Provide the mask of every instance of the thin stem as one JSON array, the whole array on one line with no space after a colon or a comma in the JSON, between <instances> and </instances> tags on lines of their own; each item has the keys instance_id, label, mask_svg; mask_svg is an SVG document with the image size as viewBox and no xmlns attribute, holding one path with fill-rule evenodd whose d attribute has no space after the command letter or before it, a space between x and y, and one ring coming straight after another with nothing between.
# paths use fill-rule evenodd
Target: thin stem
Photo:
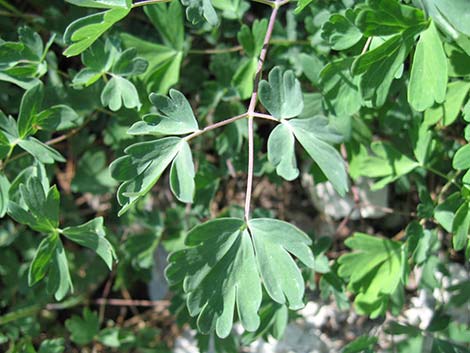
<instances>
[{"instance_id":1,"label":"thin stem","mask_svg":"<svg viewBox=\"0 0 470 353\"><path fill-rule=\"evenodd\" d=\"M236 46L227 48L223 48L203 49L193 49L188 51L188 54L221 54L240 51L244 48L240 45Z\"/></svg>"},{"instance_id":2,"label":"thin stem","mask_svg":"<svg viewBox=\"0 0 470 353\"><path fill-rule=\"evenodd\" d=\"M196 131L189 135L185 137L185 141L189 141L198 136L204 134L204 133L218 128L231 123L235 121L244 118L248 117L248 113L243 113L243 114L235 116L219 122L210 125L201 130Z\"/></svg>"},{"instance_id":3,"label":"thin stem","mask_svg":"<svg viewBox=\"0 0 470 353\"><path fill-rule=\"evenodd\" d=\"M274 8L275 7L275 3L274 1L266 0L252 0L252 1L264 4L270 6Z\"/></svg>"},{"instance_id":4,"label":"thin stem","mask_svg":"<svg viewBox=\"0 0 470 353\"><path fill-rule=\"evenodd\" d=\"M361 52L361 55L365 54L367 51L373 38L374 37L368 37L364 46Z\"/></svg>"},{"instance_id":5,"label":"thin stem","mask_svg":"<svg viewBox=\"0 0 470 353\"><path fill-rule=\"evenodd\" d=\"M454 178L451 178L445 174L437 170L432 167L428 166L423 166L425 169L437 175L451 183L455 186L460 190L463 188L456 182Z\"/></svg>"},{"instance_id":6,"label":"thin stem","mask_svg":"<svg viewBox=\"0 0 470 353\"><path fill-rule=\"evenodd\" d=\"M254 164L254 135L253 118L258 98L258 89L264 62L266 57L269 44L280 5L281 1L280 0L276 0L271 14L259 59L254 82L254 86L249 105L247 113L248 115L248 167L247 184L245 200L244 217L247 223L249 219L253 184Z\"/></svg>"},{"instance_id":7,"label":"thin stem","mask_svg":"<svg viewBox=\"0 0 470 353\"><path fill-rule=\"evenodd\" d=\"M259 113L255 112L253 112L252 115L255 118L259 118L267 120L276 121L274 122L279 122L279 120L272 116L268 114Z\"/></svg>"},{"instance_id":8,"label":"thin stem","mask_svg":"<svg viewBox=\"0 0 470 353\"><path fill-rule=\"evenodd\" d=\"M132 3L132 8L136 8L139 7L153 4L160 3L170 2L172 0L145 0L143 1L137 2L133 4Z\"/></svg>"}]
</instances>

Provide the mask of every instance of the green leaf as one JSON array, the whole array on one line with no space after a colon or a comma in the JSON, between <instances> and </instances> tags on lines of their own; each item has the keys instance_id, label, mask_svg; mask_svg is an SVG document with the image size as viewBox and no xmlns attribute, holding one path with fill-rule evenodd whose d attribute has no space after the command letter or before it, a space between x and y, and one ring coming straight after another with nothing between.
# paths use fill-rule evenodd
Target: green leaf
<instances>
[{"instance_id":1,"label":"green leaf","mask_svg":"<svg viewBox=\"0 0 470 353\"><path fill-rule=\"evenodd\" d=\"M351 342L347 344L342 352L343 353L357 353L361 352L368 353L373 353L377 344L378 340L378 338L374 336L370 337L366 335L364 335L355 339Z\"/></svg>"},{"instance_id":2,"label":"green leaf","mask_svg":"<svg viewBox=\"0 0 470 353\"><path fill-rule=\"evenodd\" d=\"M218 19L217 14L210 0L181 0L182 4L187 7L186 10L186 17L193 25L197 25L201 24L204 20L208 22L211 26L216 26L218 23Z\"/></svg>"},{"instance_id":3,"label":"green leaf","mask_svg":"<svg viewBox=\"0 0 470 353\"><path fill-rule=\"evenodd\" d=\"M242 336L242 345L248 345L257 339L262 337L266 342L269 335L271 335L279 341L282 337L288 322L288 310L287 306L273 302L263 302L259 311L260 321L260 327L254 332L244 332Z\"/></svg>"},{"instance_id":4,"label":"green leaf","mask_svg":"<svg viewBox=\"0 0 470 353\"><path fill-rule=\"evenodd\" d=\"M68 263L62 243L59 238L55 253L54 262L54 266L52 266L50 272L48 276L48 288L49 292L54 292L54 296L56 300L60 301L66 296L69 291L73 292L73 286L69 270Z\"/></svg>"},{"instance_id":5,"label":"green leaf","mask_svg":"<svg viewBox=\"0 0 470 353\"><path fill-rule=\"evenodd\" d=\"M118 75L124 77L129 77L138 75L143 74L147 70L148 66L148 62L144 59L140 57L137 57L137 50L134 48L128 48L122 52L114 63L111 70L113 74Z\"/></svg>"},{"instance_id":6,"label":"green leaf","mask_svg":"<svg viewBox=\"0 0 470 353\"><path fill-rule=\"evenodd\" d=\"M127 109L136 108L140 111L141 104L137 90L133 83L126 79L122 77L118 76L113 76L107 83L103 90L101 94L101 101L104 106L108 106L110 110L114 111L118 111L124 105Z\"/></svg>"},{"instance_id":7,"label":"green leaf","mask_svg":"<svg viewBox=\"0 0 470 353\"><path fill-rule=\"evenodd\" d=\"M178 82L183 55L182 51L166 46L143 40L126 33L120 35L123 42L124 46L128 48L133 47L137 49L137 54L149 62L148 70L143 74L139 76L145 82L147 91L153 91L162 94L166 94L169 88Z\"/></svg>"},{"instance_id":8,"label":"green leaf","mask_svg":"<svg viewBox=\"0 0 470 353\"><path fill-rule=\"evenodd\" d=\"M48 339L41 342L38 353L63 353L65 349L64 344L64 339L62 338L57 338L55 339Z\"/></svg>"},{"instance_id":9,"label":"green leaf","mask_svg":"<svg viewBox=\"0 0 470 353\"><path fill-rule=\"evenodd\" d=\"M192 229L186 239L187 248L170 255L166 276L172 286L183 282L183 288L187 295L187 305L191 316L198 316L197 323L200 330L204 333L215 331L219 337L225 337L230 333L236 304L239 318L244 328L251 332L256 330L260 324L258 313L262 298L261 280L272 299L281 304L288 302L290 308L297 309L303 306L304 283L301 273L290 254L295 256L308 266L313 266L313 256L309 247L311 241L306 234L288 223L271 219L254 219L249 221L247 226L241 219L231 218L221 218L200 225Z\"/></svg>"},{"instance_id":10,"label":"green leaf","mask_svg":"<svg viewBox=\"0 0 470 353\"><path fill-rule=\"evenodd\" d=\"M35 126L39 129L51 131L59 131L72 128L78 126L84 119L78 115L77 112L70 107L66 105L55 105L44 110L37 114L35 121Z\"/></svg>"},{"instance_id":11,"label":"green leaf","mask_svg":"<svg viewBox=\"0 0 470 353\"><path fill-rule=\"evenodd\" d=\"M442 119L442 124L445 126L449 126L455 122L459 115L465 99L470 89L470 83L465 81L460 80L448 83L447 92L444 104L426 110L424 117L425 124L431 125L436 123Z\"/></svg>"},{"instance_id":12,"label":"green leaf","mask_svg":"<svg viewBox=\"0 0 470 353\"><path fill-rule=\"evenodd\" d=\"M37 249L34 257L29 268L28 277L28 285L32 286L40 281L44 278L47 273L52 262L57 248L59 239L57 233L53 233L43 239L39 245Z\"/></svg>"},{"instance_id":13,"label":"green leaf","mask_svg":"<svg viewBox=\"0 0 470 353\"><path fill-rule=\"evenodd\" d=\"M362 32L354 25L356 14L351 8L345 11L344 15L336 13L330 16L329 20L323 24L321 35L331 46L335 50L344 50L350 48L360 41L362 37Z\"/></svg>"},{"instance_id":14,"label":"green leaf","mask_svg":"<svg viewBox=\"0 0 470 353\"><path fill-rule=\"evenodd\" d=\"M254 84L254 80L257 68L258 62L257 58L253 57L252 58L246 59L242 61L234 75L231 81L232 86L236 88L241 99L246 99L250 97L253 91Z\"/></svg>"},{"instance_id":15,"label":"green leaf","mask_svg":"<svg viewBox=\"0 0 470 353\"><path fill-rule=\"evenodd\" d=\"M288 119L299 115L303 109L303 100L300 82L296 79L293 71L288 70L283 73L280 67L274 67L269 74L268 81L262 80L259 84L259 97L261 102L264 106L275 118L282 119Z\"/></svg>"},{"instance_id":16,"label":"green leaf","mask_svg":"<svg viewBox=\"0 0 470 353\"><path fill-rule=\"evenodd\" d=\"M68 57L74 56L80 54L94 43L97 39L117 22L124 18L130 12L130 8L121 8L117 7L106 11L90 15L76 20L67 27L64 34L64 42L69 45L63 54Z\"/></svg>"},{"instance_id":17,"label":"green leaf","mask_svg":"<svg viewBox=\"0 0 470 353\"><path fill-rule=\"evenodd\" d=\"M343 159L339 153L331 144L336 144L342 142L342 136L334 129L330 126L328 120L320 116L302 119L294 119L287 122L284 122L294 134L296 138L304 148L310 156L318 165L327 178L331 182L338 193L343 196L348 189L348 185L347 176Z\"/></svg>"},{"instance_id":18,"label":"green leaf","mask_svg":"<svg viewBox=\"0 0 470 353\"><path fill-rule=\"evenodd\" d=\"M354 115L359 111L363 102L361 94L359 90L360 77L352 77L350 70L353 63L353 58L346 58L333 61L327 64L321 71L319 76L324 98L329 109L333 111L336 115L341 117Z\"/></svg>"},{"instance_id":19,"label":"green leaf","mask_svg":"<svg viewBox=\"0 0 470 353\"><path fill-rule=\"evenodd\" d=\"M181 202L192 203L195 191L195 183L194 179L195 175L194 165L189 144L185 141L182 141L180 145L180 149L172 164L170 174L170 186L173 193Z\"/></svg>"},{"instance_id":20,"label":"green leaf","mask_svg":"<svg viewBox=\"0 0 470 353\"><path fill-rule=\"evenodd\" d=\"M240 30L237 34L237 38L245 53L248 57L257 58L262 50L264 39L266 32L268 24L267 19L260 20L255 20L252 25L251 31L247 25L243 24Z\"/></svg>"},{"instance_id":21,"label":"green leaf","mask_svg":"<svg viewBox=\"0 0 470 353\"><path fill-rule=\"evenodd\" d=\"M444 48L447 55L448 63L448 71L449 77L461 77L470 75L470 68L467 64L470 59L470 55L466 53L461 49L457 46L452 43L444 42Z\"/></svg>"},{"instance_id":22,"label":"green leaf","mask_svg":"<svg viewBox=\"0 0 470 353\"><path fill-rule=\"evenodd\" d=\"M467 244L470 225L470 213L469 206L468 202L464 202L457 210L454 218L452 224L453 242L453 246L456 251L462 250L465 246Z\"/></svg>"},{"instance_id":23,"label":"green leaf","mask_svg":"<svg viewBox=\"0 0 470 353\"><path fill-rule=\"evenodd\" d=\"M8 179L4 174L0 174L0 218L3 218L8 210L9 196L10 183Z\"/></svg>"},{"instance_id":24,"label":"green leaf","mask_svg":"<svg viewBox=\"0 0 470 353\"><path fill-rule=\"evenodd\" d=\"M435 208L434 212L434 216L437 221L447 232L452 233L452 226L457 209L462 205L462 199L460 194L461 193L457 192L450 195L441 203Z\"/></svg>"},{"instance_id":25,"label":"green leaf","mask_svg":"<svg viewBox=\"0 0 470 353\"><path fill-rule=\"evenodd\" d=\"M427 22L422 11L414 7L401 4L395 0L368 0L366 6L357 14L356 24L366 37L377 36L384 36L399 33L413 27L426 26Z\"/></svg>"},{"instance_id":26,"label":"green leaf","mask_svg":"<svg viewBox=\"0 0 470 353\"><path fill-rule=\"evenodd\" d=\"M238 311L238 315L243 326L248 331L253 331L257 329L260 323L257 312L261 303L262 292L259 274L254 270L257 266L252 241L243 220L232 218L223 218L210 221L194 228L189 233L185 242L189 248L171 254L169 258L170 265L166 270L166 275L170 285L178 284L184 280L183 288L187 295L187 305L191 316L198 316L197 323L199 329L203 334L215 330L218 336L222 338L228 336L232 328L235 303Z\"/></svg>"},{"instance_id":27,"label":"green leaf","mask_svg":"<svg viewBox=\"0 0 470 353\"><path fill-rule=\"evenodd\" d=\"M394 293L401 281L401 271L402 263L400 243L390 240L372 236L361 233L356 233L345 241L346 246L356 251L343 255L338 260L340 266L338 272L340 276L349 280L348 288L356 294L355 303L358 313L366 313L371 315L371 317L376 317L385 312L389 296Z\"/></svg>"},{"instance_id":28,"label":"green leaf","mask_svg":"<svg viewBox=\"0 0 470 353\"><path fill-rule=\"evenodd\" d=\"M103 217L98 217L78 226L63 228L62 234L72 241L82 246L87 247L95 251L97 255L101 257L111 271L113 261L116 257L113 247L105 237L106 235L105 229L103 225Z\"/></svg>"},{"instance_id":29,"label":"green leaf","mask_svg":"<svg viewBox=\"0 0 470 353\"><path fill-rule=\"evenodd\" d=\"M423 111L432 106L435 102L440 104L445 100L447 87L447 60L437 29L432 21L427 31L422 32L415 51L408 89L408 101L413 108L418 111Z\"/></svg>"},{"instance_id":30,"label":"green leaf","mask_svg":"<svg viewBox=\"0 0 470 353\"><path fill-rule=\"evenodd\" d=\"M126 155L112 162L110 166L111 174L116 180L123 181L118 190L118 202L122 207L119 213L120 216L125 212L136 202L146 194L158 180L163 172L177 154L180 148L181 139L176 137L169 137L158 140L137 143L126 148L125 151Z\"/></svg>"},{"instance_id":31,"label":"green leaf","mask_svg":"<svg viewBox=\"0 0 470 353\"><path fill-rule=\"evenodd\" d=\"M308 267L313 267L314 263L314 259L311 251L309 247L311 241L309 237L299 229L288 223L277 220L265 218L251 219L248 223L249 230L252 236L258 267L264 286L271 298L278 303L283 304L288 304L289 308L295 310L304 307L303 298L305 285L300 271L290 254L292 254Z\"/></svg>"},{"instance_id":32,"label":"green leaf","mask_svg":"<svg viewBox=\"0 0 470 353\"><path fill-rule=\"evenodd\" d=\"M268 159L276 168L277 174L287 180L293 180L297 178L299 174L295 154L295 139L293 133L290 131L288 126L284 124L281 124L275 127L275 128L269 136L268 143Z\"/></svg>"},{"instance_id":33,"label":"green leaf","mask_svg":"<svg viewBox=\"0 0 470 353\"><path fill-rule=\"evenodd\" d=\"M160 3L149 6L145 6L144 11L147 16L155 27L159 32L163 40L165 45L179 51L183 51L184 41L184 36L183 13L181 4L177 1L173 1L168 4Z\"/></svg>"},{"instance_id":34,"label":"green leaf","mask_svg":"<svg viewBox=\"0 0 470 353\"><path fill-rule=\"evenodd\" d=\"M100 324L99 323L98 315L87 308L83 309L83 318L75 315L70 319L66 320L65 325L67 329L71 334L72 341L80 345L84 345L88 344L93 341L94 337L98 334Z\"/></svg>"},{"instance_id":35,"label":"green leaf","mask_svg":"<svg viewBox=\"0 0 470 353\"><path fill-rule=\"evenodd\" d=\"M468 2L465 0L432 0L428 1L425 1L425 3L433 3L436 7L440 15L442 16L457 30L465 35L470 37L470 13L468 10Z\"/></svg>"},{"instance_id":36,"label":"green leaf","mask_svg":"<svg viewBox=\"0 0 470 353\"><path fill-rule=\"evenodd\" d=\"M65 1L74 5L82 7L99 8L111 9L114 8L123 8L128 9L130 8L132 3L131 0L67 0Z\"/></svg>"},{"instance_id":37,"label":"green leaf","mask_svg":"<svg viewBox=\"0 0 470 353\"><path fill-rule=\"evenodd\" d=\"M24 138L33 133L36 129L34 125L36 116L41 109L44 93L44 86L41 82L26 91L22 98L18 118L18 132L20 138Z\"/></svg>"},{"instance_id":38,"label":"green leaf","mask_svg":"<svg viewBox=\"0 0 470 353\"><path fill-rule=\"evenodd\" d=\"M373 106L379 107L383 105L387 98L390 87L397 73L400 69L411 48L412 32L402 34L398 34L388 39L381 45L357 57L354 61L352 67L352 71L353 75L360 75L360 89L363 99L370 100Z\"/></svg>"},{"instance_id":39,"label":"green leaf","mask_svg":"<svg viewBox=\"0 0 470 353\"><path fill-rule=\"evenodd\" d=\"M182 93L172 88L169 93L169 97L153 93L150 96L150 100L156 108L158 112L145 115L142 122L137 122L129 129L128 133L135 135L150 134L159 136L162 135L182 135L197 131L199 128L190 104Z\"/></svg>"},{"instance_id":40,"label":"green leaf","mask_svg":"<svg viewBox=\"0 0 470 353\"><path fill-rule=\"evenodd\" d=\"M409 173L419 166L419 163L413 160L398 150L391 144L387 142L376 141L371 144L371 149L374 154L373 156L367 156L360 161L359 171L359 175L361 175L373 178L381 178L370 188L373 190L381 189L386 185L396 180L400 177Z\"/></svg>"},{"instance_id":41,"label":"green leaf","mask_svg":"<svg viewBox=\"0 0 470 353\"><path fill-rule=\"evenodd\" d=\"M18 145L42 163L48 164L52 164L55 162L65 162L64 157L58 152L56 150L33 137L30 136L25 139L18 141Z\"/></svg>"},{"instance_id":42,"label":"green leaf","mask_svg":"<svg viewBox=\"0 0 470 353\"><path fill-rule=\"evenodd\" d=\"M454 169L461 170L469 169L470 167L470 145L468 144L459 148L455 154L453 158L452 165Z\"/></svg>"},{"instance_id":43,"label":"green leaf","mask_svg":"<svg viewBox=\"0 0 470 353\"><path fill-rule=\"evenodd\" d=\"M297 5L297 6L294 11L295 14L297 14L303 11L303 9L307 7L313 0L298 0Z\"/></svg>"}]
</instances>

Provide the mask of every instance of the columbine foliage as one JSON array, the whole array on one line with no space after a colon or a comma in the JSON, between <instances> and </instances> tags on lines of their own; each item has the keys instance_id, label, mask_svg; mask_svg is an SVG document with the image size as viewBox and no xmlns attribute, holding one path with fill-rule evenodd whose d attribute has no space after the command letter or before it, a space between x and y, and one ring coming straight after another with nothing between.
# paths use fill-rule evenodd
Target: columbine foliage
<instances>
[{"instance_id":1,"label":"columbine foliage","mask_svg":"<svg viewBox=\"0 0 470 353\"><path fill-rule=\"evenodd\" d=\"M436 299L432 321L425 327L387 320L386 332L408 338L390 346L392 352L464 352L468 347L469 323L452 322L453 309L468 306L469 281L462 279L443 289L452 273L447 267L451 261L468 264L470 256L470 7L466 0L408 0L320 1L257 0L258 6L243 0L67 0L63 3L0 1L0 218L0 312L0 351L8 341L8 352L61 352L75 344L77 349L94 350L96 344L124 352L164 350L158 329L131 330L119 325L126 316L104 318L108 295L129 295L149 281L151 269L157 267L153 253L165 250L170 253L165 275L174 295L170 309L180 323L196 328L200 351L235 352L258 338L281 338L293 311L302 308L316 290L323 300L334 299L339 309L352 310L372 318L398 316L415 290L449 292ZM354 209L338 225L334 240L293 224L303 224L296 208L281 208L270 201L284 196L259 198L267 183L278 185L294 180L296 203L303 206L306 201L296 192L313 178L313 194L320 189L354 200ZM64 339L48 337L63 330L50 330L45 341L38 328L57 308L67 309L65 326L70 335ZM349 221L367 207L395 215L368 228ZM373 352L383 348L377 338L364 335L345 345L343 352ZM369 183L371 190L384 190L393 196L390 207L368 205L362 185ZM69 316L72 305L91 305ZM238 321L245 331L240 335L231 328ZM270 210L256 207L273 204ZM41 16L30 15L41 8Z\"/></svg>"}]
</instances>

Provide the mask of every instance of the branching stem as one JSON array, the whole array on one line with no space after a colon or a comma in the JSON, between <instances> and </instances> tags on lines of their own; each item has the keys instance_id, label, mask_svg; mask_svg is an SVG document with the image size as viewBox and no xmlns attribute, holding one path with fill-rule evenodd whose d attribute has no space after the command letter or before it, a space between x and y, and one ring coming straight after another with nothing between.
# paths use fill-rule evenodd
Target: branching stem
<instances>
[{"instance_id":1,"label":"branching stem","mask_svg":"<svg viewBox=\"0 0 470 353\"><path fill-rule=\"evenodd\" d=\"M258 89L264 62L266 57L269 44L272 34L279 7L281 6L282 0L276 0L271 14L259 59L254 81L254 86L249 105L247 113L248 115L248 166L247 185L245 199L244 217L246 222L249 220L251 203L254 168L254 132L253 119L258 98Z\"/></svg>"},{"instance_id":2,"label":"branching stem","mask_svg":"<svg viewBox=\"0 0 470 353\"><path fill-rule=\"evenodd\" d=\"M204 129L196 131L193 133L185 137L185 140L188 141L192 140L192 139L209 131L213 130L231 123L243 118L245 118L249 115L247 113L243 113L243 114L235 116L219 122L210 125L205 127Z\"/></svg>"}]
</instances>

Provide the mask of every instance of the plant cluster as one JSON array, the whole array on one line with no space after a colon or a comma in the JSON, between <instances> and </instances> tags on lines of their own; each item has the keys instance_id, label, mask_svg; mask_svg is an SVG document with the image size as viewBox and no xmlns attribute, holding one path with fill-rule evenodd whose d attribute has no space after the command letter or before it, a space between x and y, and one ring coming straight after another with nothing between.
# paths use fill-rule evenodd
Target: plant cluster
<instances>
[{"instance_id":1,"label":"plant cluster","mask_svg":"<svg viewBox=\"0 0 470 353\"><path fill-rule=\"evenodd\" d=\"M281 337L288 323L317 290L324 300L335 300L339 308L353 310L372 319L387 318L382 330L398 339L385 347L373 334L361 336L344 347L343 352L409 352L467 352L470 348L470 311L466 322L451 321L454 309L469 311L470 277L448 286L443 279L453 278L448 265L458 263L469 269L470 247L470 5L467 0L334 0L257 0L251 3L244 0L87 0L32 0L19 4L6 0L0 0L0 217L0 346L7 352L45 353L94 350L128 352L160 352L169 350L161 321L138 330L129 317L139 317L138 305L166 305L179 324L195 327L200 351L234 352L258 338ZM300 189L299 176L312 176L316 184L330 184L339 198L354 195L356 209L363 207L357 184L365 178L373 178L372 190L387 189L393 192L395 205L407 204L405 211L386 209L400 220L395 232L379 227L374 235L362 228L334 242L311 229L301 229L275 206L263 208L253 191L260 182L281 188L290 182ZM159 246L170 253L164 274L172 293L170 301L139 302L131 299L150 279ZM400 319L412 291L446 291L448 297L434 302L433 318L426 327ZM127 301L118 313L112 312L113 294ZM238 322L243 332L233 329Z\"/></svg>"}]
</instances>

